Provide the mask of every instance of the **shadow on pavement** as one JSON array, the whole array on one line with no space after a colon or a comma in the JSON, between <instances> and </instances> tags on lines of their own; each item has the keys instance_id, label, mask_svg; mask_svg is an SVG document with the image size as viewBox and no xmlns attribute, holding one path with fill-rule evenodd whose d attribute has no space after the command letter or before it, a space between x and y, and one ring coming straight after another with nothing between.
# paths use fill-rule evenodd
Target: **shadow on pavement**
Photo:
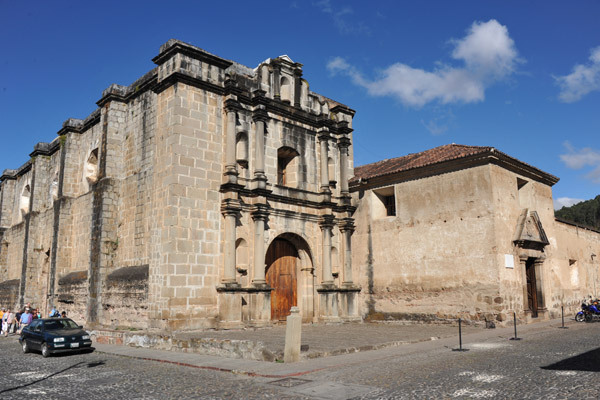
<instances>
[{"instance_id":1,"label":"shadow on pavement","mask_svg":"<svg viewBox=\"0 0 600 400\"><path fill-rule=\"evenodd\" d=\"M45 377L25 384L18 386L1 390L0 389L0 394L27 387L38 383L46 380L67 371L71 369L76 368L85 363L81 362L78 362L78 363L72 365L62 370L56 372Z\"/></svg>"},{"instance_id":2,"label":"shadow on pavement","mask_svg":"<svg viewBox=\"0 0 600 400\"><path fill-rule=\"evenodd\" d=\"M600 372L600 348L580 354L576 356L565 359L558 362L541 368L547 370L564 370L579 371Z\"/></svg>"}]
</instances>

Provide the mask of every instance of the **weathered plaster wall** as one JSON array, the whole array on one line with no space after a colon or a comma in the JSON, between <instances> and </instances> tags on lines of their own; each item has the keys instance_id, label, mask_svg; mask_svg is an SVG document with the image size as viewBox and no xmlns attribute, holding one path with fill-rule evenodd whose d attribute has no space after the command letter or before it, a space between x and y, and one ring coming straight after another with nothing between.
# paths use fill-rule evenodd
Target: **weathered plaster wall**
<instances>
[{"instance_id":1,"label":"weathered plaster wall","mask_svg":"<svg viewBox=\"0 0 600 400\"><path fill-rule=\"evenodd\" d=\"M499 296L498 273L495 254L494 207L491 185L491 171L489 166L482 166L399 183L393 186L396 200L396 216L372 218L373 208L377 199L372 190L355 193L355 200L361 199L355 214L357 229L352 238L353 256L353 267L360 278L360 283L363 288L361 305L363 314L378 318L388 315L405 318L454 318L464 313L480 319L495 311Z\"/></svg>"}]
</instances>

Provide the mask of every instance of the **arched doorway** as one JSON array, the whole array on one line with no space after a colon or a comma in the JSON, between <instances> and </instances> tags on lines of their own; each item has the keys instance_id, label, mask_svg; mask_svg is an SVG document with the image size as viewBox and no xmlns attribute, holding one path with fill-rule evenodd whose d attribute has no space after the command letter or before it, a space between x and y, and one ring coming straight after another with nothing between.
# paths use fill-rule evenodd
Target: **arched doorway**
<instances>
[{"instance_id":1,"label":"arched doorway","mask_svg":"<svg viewBox=\"0 0 600 400\"><path fill-rule=\"evenodd\" d=\"M271 318L273 321L284 320L286 316L290 314L290 308L297 305L297 268L298 252L296 248L290 241L280 238L276 238L271 244L267 252L266 257L267 270L266 271L266 282L274 289L271 294Z\"/></svg>"}]
</instances>

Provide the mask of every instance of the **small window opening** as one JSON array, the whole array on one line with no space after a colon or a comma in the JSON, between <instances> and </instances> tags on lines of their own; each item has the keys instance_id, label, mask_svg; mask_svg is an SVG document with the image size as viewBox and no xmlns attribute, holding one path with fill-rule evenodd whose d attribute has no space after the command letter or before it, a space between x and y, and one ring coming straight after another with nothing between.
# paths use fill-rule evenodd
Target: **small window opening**
<instances>
[{"instance_id":1,"label":"small window opening","mask_svg":"<svg viewBox=\"0 0 600 400\"><path fill-rule=\"evenodd\" d=\"M97 181L98 169L98 148L92 150L86 162L85 169L85 177L89 184L95 183Z\"/></svg>"},{"instance_id":2,"label":"small window opening","mask_svg":"<svg viewBox=\"0 0 600 400\"><path fill-rule=\"evenodd\" d=\"M386 188L378 189L373 191L373 214L374 218L381 218L393 216L396 216L396 202L395 198L394 187L388 187Z\"/></svg>"},{"instance_id":3,"label":"small window opening","mask_svg":"<svg viewBox=\"0 0 600 400\"><path fill-rule=\"evenodd\" d=\"M293 149L289 147L283 147L278 150L278 163L277 180L277 184L285 186L289 185L293 182L295 177L293 175L292 166L293 162L298 155L298 153Z\"/></svg>"}]
</instances>

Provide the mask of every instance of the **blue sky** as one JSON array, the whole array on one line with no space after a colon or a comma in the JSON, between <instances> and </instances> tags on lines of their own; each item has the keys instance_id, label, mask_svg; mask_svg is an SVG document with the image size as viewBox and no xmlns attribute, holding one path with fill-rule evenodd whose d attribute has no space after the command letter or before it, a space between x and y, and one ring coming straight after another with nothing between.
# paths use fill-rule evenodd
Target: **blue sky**
<instances>
[{"instance_id":1,"label":"blue sky","mask_svg":"<svg viewBox=\"0 0 600 400\"><path fill-rule=\"evenodd\" d=\"M591 199L600 193L600 2L516 1L341 1L333 0L237 2L129 1L82 2L78 1L0 1L0 136L0 170L22 166L36 142L52 140L66 118L86 118L95 108L102 91L112 83L129 84L155 66L150 60L158 53L159 46L173 37L253 68L265 59L285 54L304 65L304 75L312 90L346 104L357 111L354 122L355 165L359 165L421 151L448 143L491 146L561 178L553 189L555 199Z\"/></svg>"}]
</instances>

